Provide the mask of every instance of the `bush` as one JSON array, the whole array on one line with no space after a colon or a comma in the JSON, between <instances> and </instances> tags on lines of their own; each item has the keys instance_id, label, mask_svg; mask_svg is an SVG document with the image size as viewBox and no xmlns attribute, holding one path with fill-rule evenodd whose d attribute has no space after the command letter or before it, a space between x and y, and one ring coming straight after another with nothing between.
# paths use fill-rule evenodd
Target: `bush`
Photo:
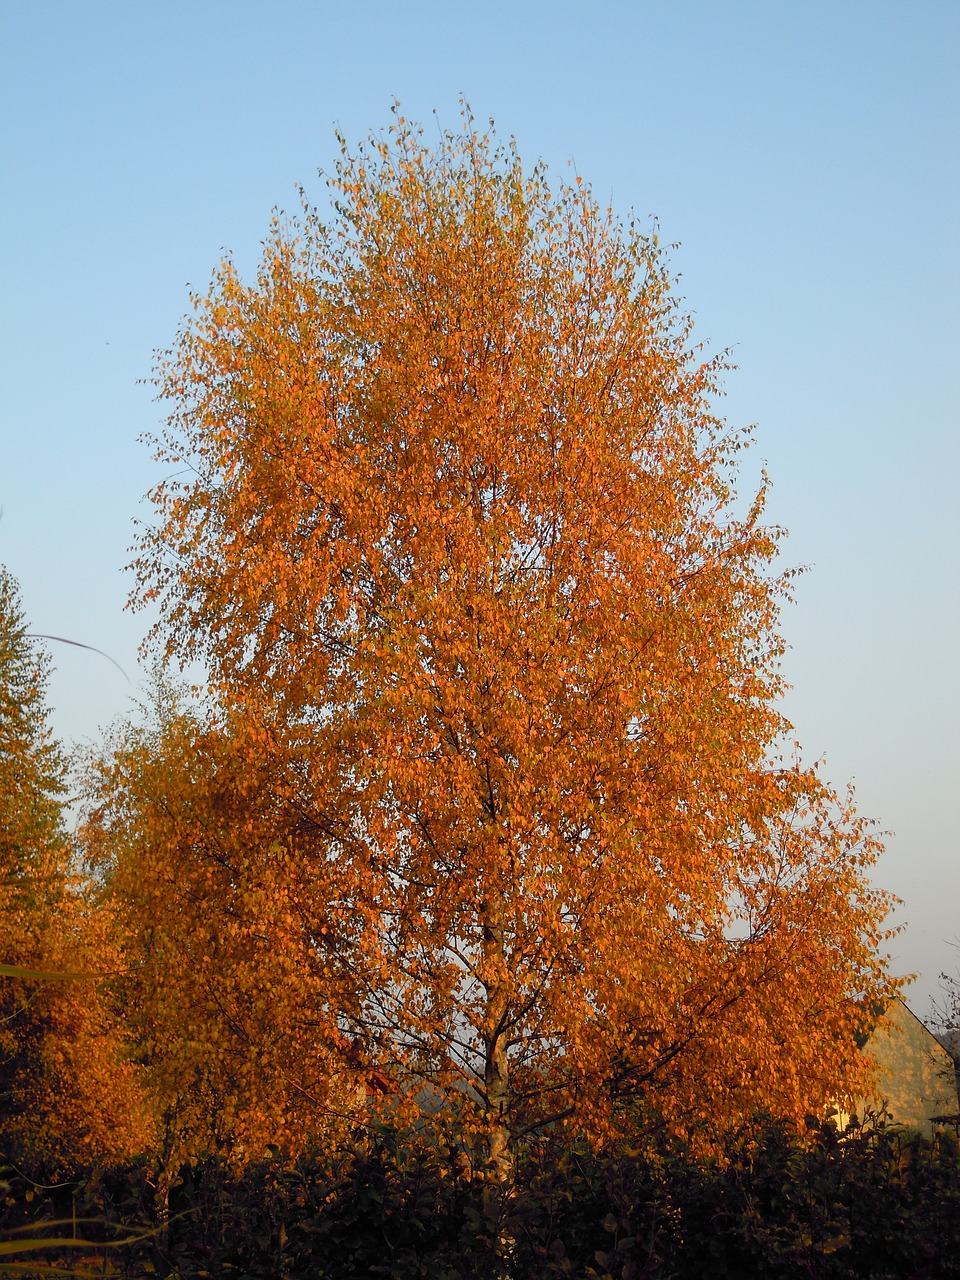
<instances>
[{"instance_id":1,"label":"bush","mask_svg":"<svg viewBox=\"0 0 960 1280\"><path fill-rule=\"evenodd\" d=\"M211 1276L250 1280L308 1277L317 1280L388 1277L392 1280L560 1280L702 1280L886 1278L896 1280L960 1276L960 1152L949 1134L930 1142L888 1127L840 1140L830 1127L800 1137L782 1124L764 1124L741 1133L715 1160L694 1159L684 1143L664 1136L641 1150L594 1151L557 1138L520 1156L515 1185L504 1192L468 1175L454 1153L416 1145L385 1131L359 1152L314 1153L293 1163L272 1155L241 1173L214 1159L185 1168L171 1184L166 1207L142 1164L99 1174L64 1189L43 1192L12 1176L6 1183L2 1227L33 1225L72 1214L97 1220L86 1231L93 1243L154 1226L156 1233L110 1253L113 1275L131 1280L152 1275L191 1280Z\"/></svg>"}]
</instances>

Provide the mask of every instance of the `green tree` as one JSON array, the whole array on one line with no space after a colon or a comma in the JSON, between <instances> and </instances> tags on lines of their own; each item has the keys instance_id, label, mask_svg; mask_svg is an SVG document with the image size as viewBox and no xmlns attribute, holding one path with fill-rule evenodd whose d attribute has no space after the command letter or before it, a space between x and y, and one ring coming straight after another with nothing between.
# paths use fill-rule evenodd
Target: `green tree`
<instances>
[{"instance_id":1,"label":"green tree","mask_svg":"<svg viewBox=\"0 0 960 1280\"><path fill-rule=\"evenodd\" d=\"M6 916L9 922L11 905L18 900L26 905L60 892L67 853L61 806L66 790L64 757L48 727L45 698L49 660L29 642L14 580L6 569L0 566L0 807L0 866L9 895Z\"/></svg>"}]
</instances>

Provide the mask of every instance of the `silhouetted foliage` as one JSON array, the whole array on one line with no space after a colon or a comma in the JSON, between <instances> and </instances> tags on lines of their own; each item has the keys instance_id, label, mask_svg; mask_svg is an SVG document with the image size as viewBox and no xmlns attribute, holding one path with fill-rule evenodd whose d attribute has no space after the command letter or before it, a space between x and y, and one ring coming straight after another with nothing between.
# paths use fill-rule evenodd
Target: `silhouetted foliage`
<instances>
[{"instance_id":1,"label":"silhouetted foliage","mask_svg":"<svg viewBox=\"0 0 960 1280\"><path fill-rule=\"evenodd\" d=\"M641 1150L591 1151L587 1145L552 1142L518 1152L513 1187L497 1189L466 1171L458 1155L382 1133L354 1153L313 1153L293 1162L271 1156L240 1173L216 1159L186 1167L171 1188L166 1226L144 1165L131 1166L27 1201L28 1183L9 1179L1 1224L4 1228L66 1216L100 1217L90 1240L113 1240L120 1231L154 1224L162 1231L110 1256L115 1275L127 1278L231 1276L248 1280L298 1276L326 1280L381 1276L399 1280L491 1280L495 1277L601 1280L745 1280L949 1278L960 1275L960 1153L952 1134L928 1141L889 1127L841 1140L829 1126L800 1136L785 1124L757 1123L738 1134L713 1161L695 1156L686 1143L664 1133Z\"/></svg>"}]
</instances>

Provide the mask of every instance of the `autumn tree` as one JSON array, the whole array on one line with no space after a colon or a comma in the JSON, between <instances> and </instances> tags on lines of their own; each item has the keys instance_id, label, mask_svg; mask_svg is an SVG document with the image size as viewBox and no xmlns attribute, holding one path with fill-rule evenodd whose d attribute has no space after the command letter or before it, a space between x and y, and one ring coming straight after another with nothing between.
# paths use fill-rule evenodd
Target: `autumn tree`
<instances>
[{"instance_id":1,"label":"autumn tree","mask_svg":"<svg viewBox=\"0 0 960 1280\"><path fill-rule=\"evenodd\" d=\"M8 971L0 979L0 1145L5 1156L36 1170L69 1171L97 1160L116 1158L138 1151L150 1138L150 1122L108 998L96 979L118 965L107 922L82 895L63 818L67 763L48 726L45 698L48 663L28 639L14 579L0 567L0 960Z\"/></svg>"},{"instance_id":2,"label":"autumn tree","mask_svg":"<svg viewBox=\"0 0 960 1280\"><path fill-rule=\"evenodd\" d=\"M876 950L888 901L864 880L877 848L853 810L810 770L776 756L782 736L777 532L763 524L764 489L747 502L736 495L736 460L745 438L714 416L723 364L695 345L657 238L601 209L580 179L552 188L542 165L525 171L515 151L471 124L431 149L400 115L389 133L342 155L329 179L332 211L272 222L257 279L246 285L227 259L157 368L157 386L172 408L158 451L171 475L153 491L157 519L138 542L139 600L160 606L153 640L162 653L207 664L211 695L258 743L261 777L277 779L278 843L299 889L294 925L264 916L278 975L323 955L327 973L308 997L322 1026L330 1018L398 1083L389 1103L451 1114L499 1177L509 1169L511 1141L538 1125L568 1117L599 1137L624 1120L631 1097L682 1124L731 1124L757 1108L796 1115L861 1086L854 1045L859 1003L890 987ZM176 900L198 921L229 918L243 889L229 877ZM128 893L147 893L152 880L127 874ZM308 847L293 837L292 815L313 835Z\"/></svg>"},{"instance_id":3,"label":"autumn tree","mask_svg":"<svg viewBox=\"0 0 960 1280\"><path fill-rule=\"evenodd\" d=\"M377 1084L339 1024L329 997L337 975L316 926L318 905L311 870L322 839L291 801L293 790L264 754L262 736L234 716L206 722L189 707L170 679L159 676L144 716L115 732L106 750L90 762L86 782L87 810L81 833L86 863L104 887L113 912L114 942L127 961L122 987L127 1029L135 1042L158 1131L157 1153L163 1168L175 1174L182 1161L212 1152L245 1158L260 1156L268 1144L299 1152L308 1142L342 1137L358 1119L368 1090ZM337 1008L347 1012L358 1003L342 983Z\"/></svg>"}]
</instances>

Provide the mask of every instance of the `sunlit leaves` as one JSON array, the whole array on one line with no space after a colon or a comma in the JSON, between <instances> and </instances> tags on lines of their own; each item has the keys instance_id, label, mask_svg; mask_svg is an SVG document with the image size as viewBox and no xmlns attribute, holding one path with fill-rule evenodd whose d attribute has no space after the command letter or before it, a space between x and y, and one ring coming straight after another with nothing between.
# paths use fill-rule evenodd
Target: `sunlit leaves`
<instances>
[{"instance_id":1,"label":"sunlit leaves","mask_svg":"<svg viewBox=\"0 0 960 1280\"><path fill-rule=\"evenodd\" d=\"M29 1167L51 1171L137 1151L151 1135L133 1066L126 1059L122 1039L100 979L119 967L106 913L97 913L82 899L60 810L66 787L64 760L48 729L45 699L47 664L28 641L13 579L0 568L0 960L0 1140L6 1152Z\"/></svg>"},{"instance_id":2,"label":"sunlit leaves","mask_svg":"<svg viewBox=\"0 0 960 1280\"><path fill-rule=\"evenodd\" d=\"M466 125L432 149L401 118L388 134L342 156L329 181L335 213L272 223L257 280L246 286L228 259L157 368L158 389L173 407L159 453L179 470L153 493L158 518L138 544L139 597L160 602L155 641L167 653L206 661L213 691L243 735L262 734L260 829L250 836L268 897L298 886L294 925L264 924L277 957L299 957L325 927L338 939L337 965L318 974L314 998L396 1082L395 1109L413 1097L488 1129L495 1168L510 1134L570 1114L600 1135L624 1120L623 1097L649 1097L677 1123L730 1122L760 1105L797 1115L852 1083L857 1001L886 982L874 948L887 903L863 886L875 849L853 814L810 771L770 763L780 733L777 610L785 585L772 568L778 533L762 524L763 496L741 505L733 484L742 439L712 412L722 366L695 346L656 237L619 224L580 181L553 190L542 167L525 172L514 150ZM200 929L242 905L238 878L188 898ZM286 852L282 891L264 850L279 837ZM315 834L309 852L290 838L292 814ZM285 1009L301 1008L296 981Z\"/></svg>"}]
</instances>

